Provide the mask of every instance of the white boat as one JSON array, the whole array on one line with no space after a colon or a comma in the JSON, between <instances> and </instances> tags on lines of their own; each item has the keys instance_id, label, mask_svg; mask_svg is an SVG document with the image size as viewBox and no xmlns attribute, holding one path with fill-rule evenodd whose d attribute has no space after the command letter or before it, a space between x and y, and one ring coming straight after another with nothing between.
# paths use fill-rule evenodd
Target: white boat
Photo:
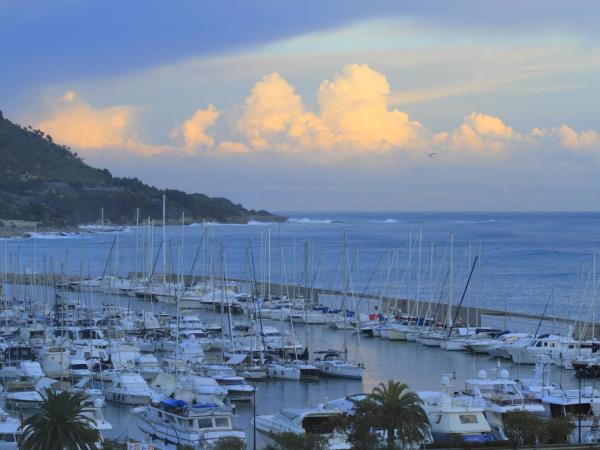
<instances>
[{"instance_id":1,"label":"white boat","mask_svg":"<svg viewBox=\"0 0 600 450\"><path fill-rule=\"evenodd\" d=\"M278 361L272 361L266 364L265 365L269 377L290 380L318 380L319 376L319 369L314 365L298 360L288 361L284 362Z\"/></svg>"},{"instance_id":2,"label":"white boat","mask_svg":"<svg viewBox=\"0 0 600 450\"><path fill-rule=\"evenodd\" d=\"M111 384L105 388L106 397L108 401L131 405L144 405L149 404L153 395L152 391L144 379L138 373L117 373L113 378Z\"/></svg>"},{"instance_id":3,"label":"white boat","mask_svg":"<svg viewBox=\"0 0 600 450\"><path fill-rule=\"evenodd\" d=\"M421 344L430 347L440 347L440 341L448 337L448 332L441 329L433 328L435 329L430 329L421 331L418 335L416 341Z\"/></svg>"},{"instance_id":4,"label":"white boat","mask_svg":"<svg viewBox=\"0 0 600 450\"><path fill-rule=\"evenodd\" d=\"M332 377L343 378L362 379L364 371L364 366L358 363L347 362L342 352L331 350L315 352L314 364L322 375Z\"/></svg>"},{"instance_id":5,"label":"white boat","mask_svg":"<svg viewBox=\"0 0 600 450\"><path fill-rule=\"evenodd\" d=\"M499 342L488 346L487 353L491 356L497 358L512 359L512 358L508 350L518 348L523 348L530 344L533 338L533 335L526 333L510 333L499 337Z\"/></svg>"},{"instance_id":6,"label":"white boat","mask_svg":"<svg viewBox=\"0 0 600 450\"><path fill-rule=\"evenodd\" d=\"M244 378L236 375L235 370L228 366L214 364L216 365L204 365L203 368L205 374L215 380L221 386L227 389L229 398L233 401L249 401L253 399L255 388L246 382Z\"/></svg>"},{"instance_id":7,"label":"white boat","mask_svg":"<svg viewBox=\"0 0 600 450\"><path fill-rule=\"evenodd\" d=\"M140 354L135 361L134 365L133 370L141 375L145 380L150 381L154 379L160 372L160 364L158 360L154 355L150 353Z\"/></svg>"},{"instance_id":8,"label":"white boat","mask_svg":"<svg viewBox=\"0 0 600 450\"><path fill-rule=\"evenodd\" d=\"M509 349L508 351L514 363L521 364L536 364L539 356L546 355L550 358L551 362L563 366L562 362L571 361L577 357L582 355L591 354L592 349L592 345L582 345L585 344L572 338L558 335L544 335L533 340L528 346Z\"/></svg>"},{"instance_id":9,"label":"white boat","mask_svg":"<svg viewBox=\"0 0 600 450\"><path fill-rule=\"evenodd\" d=\"M103 413L103 403L100 399L96 398L97 399L89 399L84 403L85 407L81 414L93 420L92 426L95 428L105 437L103 433L110 431L113 428L111 423L106 420Z\"/></svg>"},{"instance_id":10,"label":"white boat","mask_svg":"<svg viewBox=\"0 0 600 450\"><path fill-rule=\"evenodd\" d=\"M467 350L477 353L488 354L491 350L510 343L518 341L525 338L529 338L531 340L532 336L527 333L504 333L496 338L490 339L483 339L473 340L469 342L467 346Z\"/></svg>"},{"instance_id":11,"label":"white boat","mask_svg":"<svg viewBox=\"0 0 600 450\"><path fill-rule=\"evenodd\" d=\"M392 322L388 323L387 332L387 338L390 340L407 340L407 334L412 330L407 321L401 322Z\"/></svg>"},{"instance_id":12,"label":"white boat","mask_svg":"<svg viewBox=\"0 0 600 450\"><path fill-rule=\"evenodd\" d=\"M550 382L549 365L549 356L541 355L536 363L534 375L531 379L522 380L521 387L526 396L540 402L544 406L546 414L551 417L569 420L574 426L574 430L569 439L571 443L577 443L579 439L579 433L581 429L582 443L600 443L600 391L591 386L585 386L580 389L565 389L558 385Z\"/></svg>"},{"instance_id":13,"label":"white boat","mask_svg":"<svg viewBox=\"0 0 600 450\"><path fill-rule=\"evenodd\" d=\"M35 390L35 386L28 382L15 381L7 383L4 397L5 407L10 410L16 413L32 413L39 409L40 406L43 401L43 397Z\"/></svg>"},{"instance_id":14,"label":"white boat","mask_svg":"<svg viewBox=\"0 0 600 450\"><path fill-rule=\"evenodd\" d=\"M458 440L465 442L486 442L498 440L498 437L494 435L481 407L471 406L466 406L452 396L449 392L451 385L449 376L443 376L442 381L442 391L420 391L416 393L423 402L422 406L430 421L430 430L433 440L438 443L449 443Z\"/></svg>"},{"instance_id":15,"label":"white boat","mask_svg":"<svg viewBox=\"0 0 600 450\"><path fill-rule=\"evenodd\" d=\"M524 395L517 381L511 379L508 370L497 367L491 371L492 375L488 375L488 371L484 370L479 371L476 378L466 380L466 387L461 398L467 405L480 407L485 410L486 419L497 435L504 437L503 428L503 415L510 412L523 411L535 414L544 413L544 407L540 402Z\"/></svg>"},{"instance_id":16,"label":"white boat","mask_svg":"<svg viewBox=\"0 0 600 450\"><path fill-rule=\"evenodd\" d=\"M311 433L323 435L329 438L328 445L328 449L351 449L344 436L335 433L335 420L344 413L339 410L320 408L310 408L308 409L283 409L278 413L271 415L262 415L256 416L255 421L256 429L268 437L285 432L297 434L302 434Z\"/></svg>"},{"instance_id":17,"label":"white boat","mask_svg":"<svg viewBox=\"0 0 600 450\"><path fill-rule=\"evenodd\" d=\"M0 450L18 450L17 440L21 432L20 429L21 421L11 416L6 412L0 408Z\"/></svg>"},{"instance_id":18,"label":"white boat","mask_svg":"<svg viewBox=\"0 0 600 450\"><path fill-rule=\"evenodd\" d=\"M264 380L268 377L268 372L266 367L254 363L250 353L232 353L229 357L225 364L235 369L238 374L246 379L255 381Z\"/></svg>"},{"instance_id":19,"label":"white boat","mask_svg":"<svg viewBox=\"0 0 600 450\"><path fill-rule=\"evenodd\" d=\"M289 316L292 322L298 323L318 325L322 325L326 324L327 317L320 311L305 309L304 311L292 312Z\"/></svg>"},{"instance_id":20,"label":"white boat","mask_svg":"<svg viewBox=\"0 0 600 450\"><path fill-rule=\"evenodd\" d=\"M233 415L231 409L223 408L211 403L189 404L181 400L163 400L148 406L133 408L132 412L136 418L140 429L151 441L158 450L175 450L183 446L190 446L195 449L211 449L221 438L232 437L245 441L246 437L243 431L234 430L232 422Z\"/></svg>"},{"instance_id":21,"label":"white boat","mask_svg":"<svg viewBox=\"0 0 600 450\"><path fill-rule=\"evenodd\" d=\"M260 333L264 342L267 351L274 353L278 355L299 354L303 353L305 347L293 336L284 336L276 327L270 326L263 326Z\"/></svg>"},{"instance_id":22,"label":"white boat","mask_svg":"<svg viewBox=\"0 0 600 450\"><path fill-rule=\"evenodd\" d=\"M34 361L21 361L13 365L6 365L0 369L0 379L5 381L24 380L35 382L36 380L45 376L44 372L38 362Z\"/></svg>"},{"instance_id":23,"label":"white boat","mask_svg":"<svg viewBox=\"0 0 600 450\"><path fill-rule=\"evenodd\" d=\"M463 351L467 350L472 342L487 339L498 334L500 330L496 330L488 328L462 327L454 327L449 332L439 343L440 348L450 351Z\"/></svg>"}]
</instances>

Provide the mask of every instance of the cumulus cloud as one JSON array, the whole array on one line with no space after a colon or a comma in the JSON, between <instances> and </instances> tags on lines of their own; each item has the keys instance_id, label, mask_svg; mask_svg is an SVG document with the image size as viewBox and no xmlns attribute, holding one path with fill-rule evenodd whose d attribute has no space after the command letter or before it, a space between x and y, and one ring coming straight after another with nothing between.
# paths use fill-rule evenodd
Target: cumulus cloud
<instances>
[{"instance_id":1,"label":"cumulus cloud","mask_svg":"<svg viewBox=\"0 0 600 450\"><path fill-rule=\"evenodd\" d=\"M192 151L199 147L204 147L209 148L213 146L214 142L213 137L206 133L206 129L214 124L219 116L219 111L210 103L207 108L203 110L198 110L178 128L172 132L172 137L176 138L182 135L185 147L188 151Z\"/></svg>"},{"instance_id":2,"label":"cumulus cloud","mask_svg":"<svg viewBox=\"0 0 600 450\"><path fill-rule=\"evenodd\" d=\"M97 150L107 148L122 149L141 154L152 154L166 151L169 147L146 144L137 140L132 129L133 121L137 108L130 106L114 106L102 108L95 108L78 97L74 91L68 91L62 97L59 103L54 106L52 117L39 123L38 127L53 136L54 140L76 148Z\"/></svg>"},{"instance_id":3,"label":"cumulus cloud","mask_svg":"<svg viewBox=\"0 0 600 450\"><path fill-rule=\"evenodd\" d=\"M390 110L388 106L388 97L390 93L390 87L384 75L371 69L366 65L348 65L331 80L322 81L317 96L320 109L320 115L324 125L336 135L337 141L361 151L385 151L395 148L421 148L424 144L423 128L417 121L411 121L407 114L396 109Z\"/></svg>"},{"instance_id":4,"label":"cumulus cloud","mask_svg":"<svg viewBox=\"0 0 600 450\"><path fill-rule=\"evenodd\" d=\"M589 150L593 149L600 150L600 142L598 133L592 130L586 130L579 132L576 131L567 125L563 124L555 130L561 143L565 148L576 151L583 150Z\"/></svg>"},{"instance_id":5,"label":"cumulus cloud","mask_svg":"<svg viewBox=\"0 0 600 450\"><path fill-rule=\"evenodd\" d=\"M393 155L406 159L423 157L424 152L439 152L440 156L460 160L498 158L513 154L524 154L528 151L548 149L559 150L566 154L577 152L589 157L600 154L600 137L595 130L576 130L565 124L555 127L541 127L528 131L519 131L510 126L500 117L478 112L469 113L456 128L436 132L409 117L408 113L390 106L390 86L385 76L366 65L353 64L343 67L339 73L321 82L316 92L317 107L315 111L308 110L293 85L276 72L266 75L255 84L239 109L235 109L227 122L231 126L219 128L219 139L208 132L219 120L221 113L213 104L198 110L171 132L174 146L159 146L142 143L136 136L133 124L139 109L132 106L93 107L84 101L73 91L66 92L54 109L53 116L38 125L60 142L79 148L98 149L107 148L120 149L144 155L176 150L190 154L208 150L230 155L273 152L289 154L316 162L338 161L366 155ZM382 157L371 161L388 161Z\"/></svg>"},{"instance_id":6,"label":"cumulus cloud","mask_svg":"<svg viewBox=\"0 0 600 450\"><path fill-rule=\"evenodd\" d=\"M238 130L245 138L252 149L257 150L288 150L311 145L313 141L312 136L321 144L328 147L330 143L319 139L319 133L328 131L322 126L318 117L305 111L301 98L295 91L294 87L277 73L271 73L255 84L244 104L243 112L237 123Z\"/></svg>"},{"instance_id":7,"label":"cumulus cloud","mask_svg":"<svg viewBox=\"0 0 600 450\"><path fill-rule=\"evenodd\" d=\"M219 150L230 153L247 153L249 150L247 146L240 142L230 141L224 141L219 144Z\"/></svg>"},{"instance_id":8,"label":"cumulus cloud","mask_svg":"<svg viewBox=\"0 0 600 450\"><path fill-rule=\"evenodd\" d=\"M307 151L323 151L332 150L343 151L354 150L362 152L375 151L388 151L394 148L421 148L425 145L424 128L417 122L411 121L406 113L388 108L389 84L384 76L365 65L348 65L331 80L322 81L317 93L319 114L306 111L301 98L295 91L294 87L278 74L270 74L255 84L245 102L242 115L237 123L237 129L247 141L249 147L254 150Z\"/></svg>"},{"instance_id":9,"label":"cumulus cloud","mask_svg":"<svg viewBox=\"0 0 600 450\"><path fill-rule=\"evenodd\" d=\"M499 152L506 149L511 143L522 142L524 138L508 126L501 119L497 117L480 113L472 113L465 117L463 122L459 127L452 131L448 132L442 132L435 134L431 142L435 146L447 147L453 150L460 151L467 151L484 152L488 151Z\"/></svg>"}]
</instances>

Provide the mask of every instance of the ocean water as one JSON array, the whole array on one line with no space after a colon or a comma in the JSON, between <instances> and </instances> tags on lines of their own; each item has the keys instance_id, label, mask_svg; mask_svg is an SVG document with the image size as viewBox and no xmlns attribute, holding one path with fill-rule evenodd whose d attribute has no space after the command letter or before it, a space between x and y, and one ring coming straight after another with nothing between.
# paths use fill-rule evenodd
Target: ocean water
<instances>
[{"instance_id":1,"label":"ocean water","mask_svg":"<svg viewBox=\"0 0 600 450\"><path fill-rule=\"evenodd\" d=\"M287 213L291 220L282 224L253 223L246 225L197 224L185 227L167 226L166 243L161 245L163 230L158 224L151 232L148 226L132 227L126 232L58 236L37 234L35 238L0 240L0 269L8 272L99 275L103 272L125 274L133 270L163 272L163 262L166 258L167 272L188 274L194 265L194 273L222 274L223 260L227 276L293 284L302 284L343 290L346 279L350 290L393 296L447 301L450 294L456 302L463 291L471 264L476 255L481 257L468 292L468 304L540 314L554 291L553 309L558 314L575 318L590 314L592 303L593 255L600 247L600 213ZM449 284L450 259L453 267L452 291ZM453 251L450 258L451 235ZM181 253L183 232L183 258Z\"/></svg>"}]
</instances>

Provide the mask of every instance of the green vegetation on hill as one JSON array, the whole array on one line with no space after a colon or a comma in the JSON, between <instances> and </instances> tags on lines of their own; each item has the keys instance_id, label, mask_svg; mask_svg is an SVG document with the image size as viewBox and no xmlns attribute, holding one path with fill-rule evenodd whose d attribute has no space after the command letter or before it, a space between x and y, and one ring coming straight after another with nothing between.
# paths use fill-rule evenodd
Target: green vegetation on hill
<instances>
[{"instance_id":1,"label":"green vegetation on hill","mask_svg":"<svg viewBox=\"0 0 600 450\"><path fill-rule=\"evenodd\" d=\"M114 178L107 169L96 169L86 164L68 147L54 143L51 137L38 130L22 127L4 118L0 111L0 219L38 222L46 226L60 227L97 222L103 207L106 222L117 224L128 224L133 222L136 210L140 208L140 218L152 217L156 219L162 217L162 196L166 194L168 221L173 222L179 220L184 211L188 222L213 221L232 223L244 223L249 220L278 221L285 219L263 211L249 210L224 198L212 198L202 194L189 194L176 190L162 190L146 185L136 178Z\"/></svg>"}]
</instances>

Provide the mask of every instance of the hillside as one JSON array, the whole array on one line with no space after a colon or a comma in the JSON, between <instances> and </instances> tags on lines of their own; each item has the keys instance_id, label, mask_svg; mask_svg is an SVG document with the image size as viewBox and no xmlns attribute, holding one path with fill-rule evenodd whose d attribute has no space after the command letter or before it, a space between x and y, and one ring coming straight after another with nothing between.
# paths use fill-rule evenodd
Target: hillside
<instances>
[{"instance_id":1,"label":"hillside","mask_svg":"<svg viewBox=\"0 0 600 450\"><path fill-rule=\"evenodd\" d=\"M140 209L140 218L151 217L157 219L162 217L162 194L167 196L167 219L171 222L179 221L183 210L188 222L213 221L227 223L244 223L249 220L280 221L286 219L266 212L250 210L225 198L212 198L202 194L189 194L176 190L161 190L143 183L136 178L114 178L108 170L94 168L86 164L67 147L53 142L51 137L38 130L22 127L4 118L0 111L0 227L2 219L35 222L48 227L66 227L98 222L103 207L106 222L123 225L133 223L136 208Z\"/></svg>"}]
</instances>

